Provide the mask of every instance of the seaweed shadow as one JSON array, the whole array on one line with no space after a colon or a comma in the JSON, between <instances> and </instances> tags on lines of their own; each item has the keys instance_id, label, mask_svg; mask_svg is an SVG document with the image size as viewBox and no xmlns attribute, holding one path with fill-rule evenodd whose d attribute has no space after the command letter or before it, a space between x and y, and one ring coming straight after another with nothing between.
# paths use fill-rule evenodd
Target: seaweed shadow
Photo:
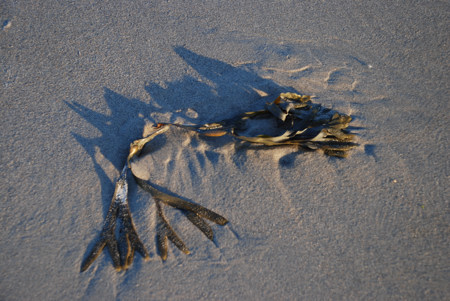
<instances>
[{"instance_id":1,"label":"seaweed shadow","mask_svg":"<svg viewBox=\"0 0 450 301\"><path fill-rule=\"evenodd\" d=\"M104 92L105 101L109 109L109 114L100 113L77 102L65 102L71 109L100 131L100 136L94 137L88 137L72 132L73 137L83 146L91 158L101 183L101 195L105 216L108 209L111 196L114 190L114 185L108 176L103 162L99 162L99 153L105 158L120 172L126 159L130 142L141 137L145 122L145 118L155 122L149 115L154 112L163 113L172 112L171 119L181 116L184 120L197 124L208 122L215 122L232 117L239 113L249 109L253 110L262 108L264 104L258 91L263 91L269 95L274 95L287 91L297 92L291 87L281 86L269 79L259 76L256 71L256 67L247 65L235 66L215 59L200 55L184 47L174 47L174 52L198 73L197 78L187 74L182 79L167 83L165 87L152 83L146 85L145 89L151 97L150 104L137 99L128 98L105 87ZM188 115L189 109L199 110L199 116Z\"/></svg>"},{"instance_id":2,"label":"seaweed shadow","mask_svg":"<svg viewBox=\"0 0 450 301\"><path fill-rule=\"evenodd\" d=\"M291 87L281 86L272 80L259 76L254 65L244 65L237 67L224 62L197 54L183 47L174 47L174 52L198 74L198 79L188 74L180 80L167 83L165 87L154 83L148 84L145 88L155 102L166 111L179 112L186 112L190 107L200 112L198 117L194 118L187 116L181 116L186 120L193 123L215 122L232 117L247 110L261 109L265 105L261 100L261 95L259 91L264 91L268 95L277 95L281 92L297 92Z\"/></svg>"},{"instance_id":3,"label":"seaweed shadow","mask_svg":"<svg viewBox=\"0 0 450 301\"><path fill-rule=\"evenodd\" d=\"M114 189L114 184L110 179L98 158L102 157L109 161L119 173L122 168L128 154L129 142L140 137L145 123L144 116L149 116L149 109L147 104L137 99L129 99L107 88L104 88L104 95L105 101L111 113L105 114L97 112L77 102L65 102L67 106L77 113L90 124L100 131L100 136L94 137L85 137L72 131L72 134L79 144L83 146L86 151L91 158L96 172L100 180L102 199L105 205L104 212L106 214L111 196Z\"/></svg>"}]
</instances>

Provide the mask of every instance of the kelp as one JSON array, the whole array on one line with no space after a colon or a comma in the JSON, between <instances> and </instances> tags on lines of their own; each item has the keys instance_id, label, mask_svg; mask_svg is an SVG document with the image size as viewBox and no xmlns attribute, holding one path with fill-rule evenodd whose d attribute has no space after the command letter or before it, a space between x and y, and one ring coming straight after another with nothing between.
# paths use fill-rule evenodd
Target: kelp
<instances>
[{"instance_id":1,"label":"kelp","mask_svg":"<svg viewBox=\"0 0 450 301\"><path fill-rule=\"evenodd\" d=\"M308 150L314 150L323 149L326 155L341 157L347 156L347 151L356 146L357 144L353 142L354 135L349 133L346 129L351 121L351 117L326 108L319 104L312 103L310 96L291 93L283 93L273 102L267 104L265 110L245 113L232 129L231 133L239 139L247 142L263 144L268 146L287 145L297 145L302 148ZM243 134L253 119L276 119L277 127L280 131L280 135L273 136L262 133L255 136L247 136Z\"/></svg>"},{"instance_id":2,"label":"kelp","mask_svg":"<svg viewBox=\"0 0 450 301\"><path fill-rule=\"evenodd\" d=\"M181 211L191 223L197 227L208 239L214 240L213 230L206 220L222 226L227 224L228 220L217 213L202 206L176 196L163 192L150 182L140 178L132 172L131 165L132 159L139 155L144 147L157 136L163 134L170 128L180 128L211 137L217 137L229 135L243 142L268 146L292 145L310 151L322 150L326 155L338 157L346 157L349 150L358 145L353 141L354 137L347 129L352 119L347 115L334 111L319 104L313 103L310 96L293 93L283 93L272 102L267 104L264 110L243 113L233 118L218 122L210 123L198 126L169 123L160 123L154 126L154 131L148 136L131 143L126 163L117 181L114 194L98 240L81 265L81 272L86 271L106 246L112 258L113 264L117 271L125 270L133 263L135 250L147 260L149 256L135 229L128 204L128 175L131 171L138 186L149 193L155 202L157 213L157 249L162 260L166 260L168 252L168 239L184 253L189 255L189 250L187 246L171 226L163 211L163 206L168 206ZM120 221L119 238L116 238L116 227L118 218Z\"/></svg>"}]
</instances>

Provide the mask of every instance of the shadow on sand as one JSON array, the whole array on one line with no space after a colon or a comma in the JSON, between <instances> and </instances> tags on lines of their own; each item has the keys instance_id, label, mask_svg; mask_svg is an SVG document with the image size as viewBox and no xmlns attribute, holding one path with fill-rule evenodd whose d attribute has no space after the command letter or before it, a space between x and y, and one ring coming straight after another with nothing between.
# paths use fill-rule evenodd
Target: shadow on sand
<instances>
[{"instance_id":1,"label":"shadow on sand","mask_svg":"<svg viewBox=\"0 0 450 301\"><path fill-rule=\"evenodd\" d=\"M84 137L77 133L71 133L74 137L85 149L91 158L100 180L105 214L108 208L114 185L110 180L104 169L98 161L98 152L105 158L120 172L126 159L130 142L141 137L146 119L154 122L158 120L151 120L150 113L155 112L178 112L171 115L171 119L181 117L189 123L198 124L209 122L216 122L236 115L247 110L261 109L264 104L257 90L261 90L270 95L275 95L285 91L296 91L292 88L280 86L271 80L260 77L257 73L248 66L235 67L224 62L197 54L183 47L175 47L174 51L191 67L199 74L199 78L185 76L180 80L167 83L166 88L156 84L149 84L144 88L151 95L151 103L146 103L138 99L127 98L105 87L104 92L105 101L108 106L110 114L99 113L77 102L65 102L69 107L100 131L101 135L97 137ZM195 118L185 113L191 108L200 112Z\"/></svg>"},{"instance_id":2,"label":"shadow on sand","mask_svg":"<svg viewBox=\"0 0 450 301\"><path fill-rule=\"evenodd\" d=\"M293 88L280 86L271 80L260 77L250 66L245 66L236 67L218 60L199 55L183 47L175 47L174 51L192 68L200 75L197 79L192 76L185 76L180 80L167 83L165 87L152 83L147 85L145 89L151 97L151 103L146 103L138 99L130 99L104 87L104 98L111 114L99 113L77 102L65 102L69 107L100 131L101 135L97 137L84 137L77 133L71 133L74 137L85 149L91 158L101 183L102 199L104 206L104 215L106 216L115 185L110 179L98 158L102 156L108 160L119 173L125 163L130 142L141 137L146 120L156 123L150 116L153 112L163 113L174 112L166 122L174 122L176 118L182 117L187 123L200 124L218 121L229 118L246 111L261 109L265 106L261 98L260 91L264 91L267 95L276 95L282 92L289 91L296 92ZM198 115L188 115L189 110L199 111Z\"/></svg>"}]
</instances>

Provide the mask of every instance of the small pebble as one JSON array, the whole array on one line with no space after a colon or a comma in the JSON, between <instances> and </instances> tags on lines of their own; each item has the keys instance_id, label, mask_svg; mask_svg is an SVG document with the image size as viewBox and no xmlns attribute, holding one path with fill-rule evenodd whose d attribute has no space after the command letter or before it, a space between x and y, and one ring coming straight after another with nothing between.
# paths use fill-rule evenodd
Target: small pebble
<instances>
[{"instance_id":1,"label":"small pebble","mask_svg":"<svg viewBox=\"0 0 450 301\"><path fill-rule=\"evenodd\" d=\"M3 22L2 29L5 30L10 28L12 24L10 20L7 20Z\"/></svg>"}]
</instances>

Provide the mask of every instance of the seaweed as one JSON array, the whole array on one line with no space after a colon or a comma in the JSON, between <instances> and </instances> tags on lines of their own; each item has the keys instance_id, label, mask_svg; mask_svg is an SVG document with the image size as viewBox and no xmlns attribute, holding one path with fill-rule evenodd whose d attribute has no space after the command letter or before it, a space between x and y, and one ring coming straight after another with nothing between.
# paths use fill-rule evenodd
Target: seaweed
<instances>
[{"instance_id":1,"label":"seaweed","mask_svg":"<svg viewBox=\"0 0 450 301\"><path fill-rule=\"evenodd\" d=\"M266 104L265 110L244 113L227 120L197 126L171 123L159 123L154 126L154 131L148 136L131 143L127 161L117 181L114 194L98 240L81 265L81 272L86 271L106 246L112 258L113 264L118 271L127 269L132 264L136 250L148 261L149 256L135 229L128 204L128 177L130 170L138 186L149 193L155 202L157 211L157 246L159 255L163 261L167 259L168 249L168 239L184 253L189 255L189 249L171 226L163 211L163 205L171 207L181 211L191 223L197 227L208 239L214 240L214 234L212 229L205 219L222 226L227 224L228 220L217 213L202 206L172 195L163 192L150 182L140 178L132 172L130 162L140 154L145 145L151 141L157 136L166 132L170 127L183 129L195 132L200 135L215 137L229 135L244 142L274 147L282 145L297 145L300 149L313 151L322 150L325 155L344 158L348 155L348 151L358 145L354 141L354 135L347 129L352 119L347 115L334 111L319 104L313 103L310 96L293 93L282 93L275 101ZM120 220L119 239L115 236L118 218ZM119 246L124 246L127 250L122 250Z\"/></svg>"}]
</instances>

